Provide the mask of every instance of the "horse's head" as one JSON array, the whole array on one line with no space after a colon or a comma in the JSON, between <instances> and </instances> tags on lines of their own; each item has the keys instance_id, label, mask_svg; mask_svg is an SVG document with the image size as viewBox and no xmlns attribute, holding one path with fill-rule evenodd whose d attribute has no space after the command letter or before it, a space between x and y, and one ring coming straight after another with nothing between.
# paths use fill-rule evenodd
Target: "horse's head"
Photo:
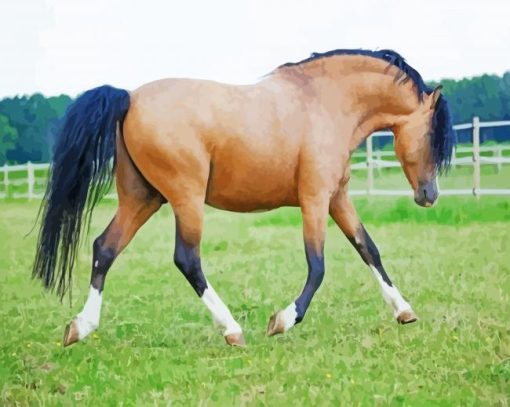
<instances>
[{"instance_id":1,"label":"horse's head","mask_svg":"<svg viewBox=\"0 0 510 407\"><path fill-rule=\"evenodd\" d=\"M448 169L450 162L455 141L455 135L453 130L447 102L441 94L441 86L438 86L434 91L424 92L422 100L417 109L408 115L402 116L393 129L395 136L395 153L401 164L408 180L414 191L414 198L416 203L421 206L432 206L439 195L437 180L437 175Z\"/></svg>"}]
</instances>

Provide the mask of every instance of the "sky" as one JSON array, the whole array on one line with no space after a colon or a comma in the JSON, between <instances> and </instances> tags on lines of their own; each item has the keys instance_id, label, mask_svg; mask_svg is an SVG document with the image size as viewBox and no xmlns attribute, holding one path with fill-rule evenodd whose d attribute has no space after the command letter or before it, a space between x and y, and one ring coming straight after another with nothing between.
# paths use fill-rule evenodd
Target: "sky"
<instances>
[{"instance_id":1,"label":"sky","mask_svg":"<svg viewBox=\"0 0 510 407\"><path fill-rule=\"evenodd\" d=\"M510 69L510 0L461 1L455 0L358 0L354 1L328 0L301 1L297 0L203 0L146 0L142 1L116 0L0 0L0 97L41 92L47 95L66 93L73 96L89 88L107 83L121 88L134 89L147 82L166 77L187 77L202 78L231 83L253 83L282 63L304 59L312 52L322 52L339 48L393 49L399 52L428 80L469 77L486 73L501 74Z\"/></svg>"}]
</instances>

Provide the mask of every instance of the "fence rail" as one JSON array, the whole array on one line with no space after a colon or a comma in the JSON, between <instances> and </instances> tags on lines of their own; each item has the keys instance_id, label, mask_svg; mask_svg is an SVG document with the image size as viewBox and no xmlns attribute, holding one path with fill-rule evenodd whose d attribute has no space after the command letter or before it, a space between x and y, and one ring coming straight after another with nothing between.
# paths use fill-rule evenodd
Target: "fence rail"
<instances>
[{"instance_id":1,"label":"fence rail","mask_svg":"<svg viewBox=\"0 0 510 407\"><path fill-rule=\"evenodd\" d=\"M504 151L510 151L510 145L480 146L480 128L510 126L510 121L502 121L480 122L478 117L474 117L472 122L453 126L455 130L472 130L472 147L460 147L455 149L452 161L452 166L473 166L473 174L472 189L441 189L441 195L510 195L510 188L481 188L481 165L496 165L499 171L503 165L510 164L510 156L504 156ZM29 162L25 164L0 167L0 174L4 173L0 178L0 198L6 198L41 199L44 195L40 187L40 192L36 192L36 187L45 186L47 181L47 171L50 164L34 164ZM367 171L367 184L366 189L350 190L351 195L405 196L414 194L411 190L391 189L384 189L376 188L374 175L374 171L386 168L400 167L400 163L394 159L383 159L387 157L395 157L394 151L373 150L373 137L393 136L392 132L385 131L375 133L366 139L366 152L357 152L352 155L354 159L364 159L364 161L351 163L351 171ZM26 185L27 193L10 192L11 185L17 187L21 185ZM116 194L107 194L105 199L116 199ZM17 177L10 178L9 173L18 173ZM37 176L37 171L44 171L44 176ZM491 156L481 155L489 152ZM19 173L25 175L20 178Z\"/></svg>"}]
</instances>

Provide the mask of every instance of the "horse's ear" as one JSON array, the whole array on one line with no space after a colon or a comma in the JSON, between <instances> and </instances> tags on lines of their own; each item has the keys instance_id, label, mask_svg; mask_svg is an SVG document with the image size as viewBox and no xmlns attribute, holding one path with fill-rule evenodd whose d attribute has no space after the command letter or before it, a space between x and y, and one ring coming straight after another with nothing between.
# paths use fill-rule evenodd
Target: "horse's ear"
<instances>
[{"instance_id":1,"label":"horse's ear","mask_svg":"<svg viewBox=\"0 0 510 407\"><path fill-rule=\"evenodd\" d=\"M433 109L434 109L438 100L441 95L441 91L443 87L442 85L438 85L434 90L432 94L431 95L431 103L430 108Z\"/></svg>"}]
</instances>

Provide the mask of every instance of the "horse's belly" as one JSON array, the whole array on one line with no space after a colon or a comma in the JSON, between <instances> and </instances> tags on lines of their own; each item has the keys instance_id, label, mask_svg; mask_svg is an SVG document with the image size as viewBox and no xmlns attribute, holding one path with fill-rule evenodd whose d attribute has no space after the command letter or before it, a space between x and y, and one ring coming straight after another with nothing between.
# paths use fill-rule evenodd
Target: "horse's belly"
<instances>
[{"instance_id":1,"label":"horse's belly","mask_svg":"<svg viewBox=\"0 0 510 407\"><path fill-rule=\"evenodd\" d=\"M250 168L240 166L227 168L219 167L212 164L206 199L206 204L218 208L238 212L249 212L269 210L283 206L298 206L297 188L295 184L295 173L292 169L287 167L273 168L263 165Z\"/></svg>"}]
</instances>

